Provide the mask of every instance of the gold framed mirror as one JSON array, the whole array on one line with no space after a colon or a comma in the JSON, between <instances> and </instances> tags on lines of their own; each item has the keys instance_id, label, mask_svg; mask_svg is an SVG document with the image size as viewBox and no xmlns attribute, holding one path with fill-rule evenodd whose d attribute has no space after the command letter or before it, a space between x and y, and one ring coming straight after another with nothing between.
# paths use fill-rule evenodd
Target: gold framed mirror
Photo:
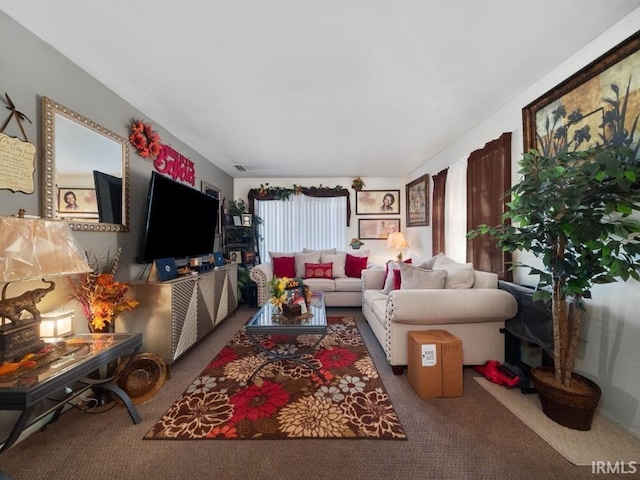
<instances>
[{"instance_id":1,"label":"gold framed mirror","mask_svg":"<svg viewBox=\"0 0 640 480\"><path fill-rule=\"evenodd\" d=\"M44 218L66 219L73 230L109 232L129 232L129 160L128 143L126 139L47 97L42 97L42 135L44 151L42 209Z\"/></svg>"}]
</instances>

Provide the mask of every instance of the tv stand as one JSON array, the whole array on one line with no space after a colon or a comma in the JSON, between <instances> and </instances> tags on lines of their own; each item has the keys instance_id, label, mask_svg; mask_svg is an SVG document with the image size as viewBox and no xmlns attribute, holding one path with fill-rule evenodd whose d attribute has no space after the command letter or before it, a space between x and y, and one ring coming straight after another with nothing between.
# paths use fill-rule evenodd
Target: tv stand
<instances>
[{"instance_id":1,"label":"tv stand","mask_svg":"<svg viewBox=\"0 0 640 480\"><path fill-rule=\"evenodd\" d=\"M230 264L225 266L207 270L200 273L162 282L156 281L135 281L130 283L130 291L133 297L141 303L136 309L121 314L116 323L116 330L126 332L141 332L143 336L142 351L157 354L169 366L211 331L238 307L237 277L237 264Z\"/></svg>"}]
</instances>

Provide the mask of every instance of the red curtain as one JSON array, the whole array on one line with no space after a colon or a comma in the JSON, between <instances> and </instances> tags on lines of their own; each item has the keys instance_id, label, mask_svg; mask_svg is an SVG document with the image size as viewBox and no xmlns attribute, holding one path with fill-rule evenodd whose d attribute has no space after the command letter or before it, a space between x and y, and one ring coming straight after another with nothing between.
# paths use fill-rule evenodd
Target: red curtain
<instances>
[{"instance_id":1,"label":"red curtain","mask_svg":"<svg viewBox=\"0 0 640 480\"><path fill-rule=\"evenodd\" d=\"M436 255L441 252L445 252L445 203L446 181L448 170L447 168L432 177L433 181L432 224L432 254Z\"/></svg>"},{"instance_id":2,"label":"red curtain","mask_svg":"<svg viewBox=\"0 0 640 480\"><path fill-rule=\"evenodd\" d=\"M468 159L467 174L467 229L472 230L481 224L496 225L500 224L510 198L503 195L511 187L511 133L503 133L499 139L487 143L484 148L472 152ZM497 247L494 239L487 235L483 235L467 241L467 261L472 262L475 269L497 273L501 280L512 281L512 272L508 270L511 256Z\"/></svg>"}]
</instances>

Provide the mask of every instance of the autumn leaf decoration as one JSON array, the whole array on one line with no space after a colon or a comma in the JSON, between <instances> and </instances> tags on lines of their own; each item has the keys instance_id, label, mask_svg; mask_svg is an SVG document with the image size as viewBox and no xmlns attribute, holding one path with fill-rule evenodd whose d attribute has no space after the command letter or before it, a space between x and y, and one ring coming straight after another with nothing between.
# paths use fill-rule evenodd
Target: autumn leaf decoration
<instances>
[{"instance_id":1,"label":"autumn leaf decoration","mask_svg":"<svg viewBox=\"0 0 640 480\"><path fill-rule=\"evenodd\" d=\"M131 133L129 138L131 143L136 149L139 155L144 158L155 159L160 152L161 148L160 138L156 131L153 130L150 124L145 124L142 120L137 120L132 123Z\"/></svg>"}]
</instances>

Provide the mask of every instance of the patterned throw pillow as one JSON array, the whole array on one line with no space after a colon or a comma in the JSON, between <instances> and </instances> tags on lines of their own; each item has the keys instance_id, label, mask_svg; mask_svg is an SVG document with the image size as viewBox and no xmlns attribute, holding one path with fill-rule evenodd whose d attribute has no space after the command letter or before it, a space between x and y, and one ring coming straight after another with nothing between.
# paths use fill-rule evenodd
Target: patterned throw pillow
<instances>
[{"instance_id":1,"label":"patterned throw pillow","mask_svg":"<svg viewBox=\"0 0 640 480\"><path fill-rule=\"evenodd\" d=\"M305 263L305 274L304 278L318 278L333 279L333 273L332 271L333 267L333 263Z\"/></svg>"},{"instance_id":2,"label":"patterned throw pillow","mask_svg":"<svg viewBox=\"0 0 640 480\"><path fill-rule=\"evenodd\" d=\"M295 258L292 256L284 256L272 258L273 267L274 271L274 276L282 278L283 277L294 278L296 277L295 264Z\"/></svg>"}]
</instances>

